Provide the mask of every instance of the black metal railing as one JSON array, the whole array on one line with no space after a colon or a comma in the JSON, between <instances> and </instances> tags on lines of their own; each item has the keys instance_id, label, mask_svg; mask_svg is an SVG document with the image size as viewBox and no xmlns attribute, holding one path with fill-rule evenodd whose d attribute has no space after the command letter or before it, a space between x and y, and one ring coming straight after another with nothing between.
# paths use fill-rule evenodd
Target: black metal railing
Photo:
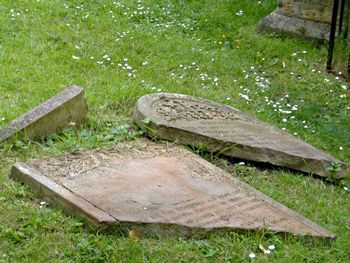
<instances>
[{"instance_id":1,"label":"black metal railing","mask_svg":"<svg viewBox=\"0 0 350 263\"><path fill-rule=\"evenodd\" d=\"M328 55L326 67L327 70L330 71L332 70L333 55L334 51L336 31L337 27L338 16L339 14L339 19L338 36L340 36L344 26L344 39L347 39L348 35L349 26L350 0L338 0L334 0L333 6L331 26L329 41ZM348 69L347 69L350 76L350 55L349 53L348 60ZM339 1L340 3L340 9L339 6Z\"/></svg>"}]
</instances>

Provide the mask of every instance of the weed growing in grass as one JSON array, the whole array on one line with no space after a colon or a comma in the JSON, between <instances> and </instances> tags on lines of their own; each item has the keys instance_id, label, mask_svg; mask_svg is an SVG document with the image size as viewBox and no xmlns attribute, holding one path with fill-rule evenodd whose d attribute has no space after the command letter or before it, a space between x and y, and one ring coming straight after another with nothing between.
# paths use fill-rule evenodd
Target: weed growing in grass
<instances>
[{"instance_id":1,"label":"weed growing in grass","mask_svg":"<svg viewBox=\"0 0 350 263\"><path fill-rule=\"evenodd\" d=\"M341 165L340 163L336 161L332 161L329 167L327 167L327 170L333 173L336 173L340 171L341 169Z\"/></svg>"}]
</instances>

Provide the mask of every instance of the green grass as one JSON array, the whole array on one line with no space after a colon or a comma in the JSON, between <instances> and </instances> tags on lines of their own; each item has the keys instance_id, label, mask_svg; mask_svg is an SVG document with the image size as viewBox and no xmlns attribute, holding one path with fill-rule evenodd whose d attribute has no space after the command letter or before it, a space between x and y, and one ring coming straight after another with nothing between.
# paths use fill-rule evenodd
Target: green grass
<instances>
[{"instance_id":1,"label":"green grass","mask_svg":"<svg viewBox=\"0 0 350 263\"><path fill-rule=\"evenodd\" d=\"M329 242L318 241L308 242L302 238L276 236L265 232L240 234L212 235L202 240L165 239L143 237L136 243L120 233L98 233L83 225L79 219L67 217L58 209L40 206L39 201L28 188L10 180L7 176L14 162L56 155L68 151L98 147L114 147L118 141L131 139L138 135L132 126L131 113L137 98L145 94L161 91L189 94L227 104L247 112L262 120L273 124L326 151L350 165L350 104L347 83L324 72L327 50L325 46L271 33L257 34L257 23L275 8L275 1L224 0L218 1L200 0L143 0L138 7L136 1L121 0L113 1L8 0L0 2L0 94L0 126L44 101L71 84L76 84L85 88L90 109L89 120L81 127L71 128L41 143L15 140L0 147L0 262L148 262L235 262L250 261L248 254L254 252L257 256L254 262L346 262L350 257L350 195L344 189L342 184L349 185L349 178L339 186L310 177L281 170L263 171L250 167L240 168L224 161L212 159L239 178L338 235L337 241ZM273 244L278 248L268 257L259 252L260 241L266 246ZM291 114L274 111L280 107ZM243 16L235 15L243 9ZM250 101L243 99L246 94ZM294 104L297 110L291 110Z\"/></svg>"}]
</instances>

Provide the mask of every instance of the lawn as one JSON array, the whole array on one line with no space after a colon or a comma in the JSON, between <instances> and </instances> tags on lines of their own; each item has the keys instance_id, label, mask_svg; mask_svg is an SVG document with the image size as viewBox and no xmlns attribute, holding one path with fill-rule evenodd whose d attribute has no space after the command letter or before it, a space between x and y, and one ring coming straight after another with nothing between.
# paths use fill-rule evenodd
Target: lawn
<instances>
[{"instance_id":1,"label":"lawn","mask_svg":"<svg viewBox=\"0 0 350 263\"><path fill-rule=\"evenodd\" d=\"M29 188L14 182L7 177L14 162L57 155L64 152L99 147L113 148L119 141L133 139L138 135L131 119L133 107L141 95L157 92L173 92L193 95L233 106L262 120L275 125L342 160L350 167L350 106L348 84L339 74L328 74L324 71L327 52L327 47L314 42L268 33L257 33L257 23L277 6L275 0L161 0L157 1L105 0L94 1L70 0L2 0L0 4L0 126L39 104L73 83L85 89L90 110L87 122L80 127L71 127L41 142L14 140L0 146L0 262L250 262L249 253L256 253L255 262L347 262L350 257L350 203L349 178L337 183L279 169L263 170L252 165L242 167L230 162L202 154L240 179L318 224L337 234L336 241L308 240L299 237L274 235L266 232L213 234L201 240L174 238L141 237L137 242L120 232L97 232L84 225L79 219L66 216L59 209L45 206ZM277 247L270 256L264 255L259 248L259 243Z\"/></svg>"}]
</instances>

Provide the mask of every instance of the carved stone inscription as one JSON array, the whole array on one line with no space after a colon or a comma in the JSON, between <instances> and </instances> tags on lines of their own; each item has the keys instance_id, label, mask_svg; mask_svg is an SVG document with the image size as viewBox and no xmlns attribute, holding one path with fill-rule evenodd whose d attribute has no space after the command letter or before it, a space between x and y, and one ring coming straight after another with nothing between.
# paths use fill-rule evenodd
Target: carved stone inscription
<instances>
[{"instance_id":1,"label":"carved stone inscription","mask_svg":"<svg viewBox=\"0 0 350 263\"><path fill-rule=\"evenodd\" d=\"M157 101L153 106L156 112L164 116L168 121L183 120L191 121L196 120L227 120L248 119L243 115L238 112L226 111L222 108L214 105L205 104L190 100L186 99L181 99L165 98L167 99Z\"/></svg>"},{"instance_id":2,"label":"carved stone inscription","mask_svg":"<svg viewBox=\"0 0 350 263\"><path fill-rule=\"evenodd\" d=\"M242 195L238 189L236 192L228 193L217 196L213 196L204 200L194 199L181 202L174 206L173 210L168 210L160 213L162 217L170 222L180 222L186 225L193 226L201 226L205 228L210 227L219 226L223 227L236 216L247 211L251 211L259 208L265 205L262 201L253 196L247 197ZM262 222L259 223L257 218L250 217L247 213L247 217L245 214L245 219L250 219L250 221L258 227L262 227Z\"/></svg>"}]
</instances>

